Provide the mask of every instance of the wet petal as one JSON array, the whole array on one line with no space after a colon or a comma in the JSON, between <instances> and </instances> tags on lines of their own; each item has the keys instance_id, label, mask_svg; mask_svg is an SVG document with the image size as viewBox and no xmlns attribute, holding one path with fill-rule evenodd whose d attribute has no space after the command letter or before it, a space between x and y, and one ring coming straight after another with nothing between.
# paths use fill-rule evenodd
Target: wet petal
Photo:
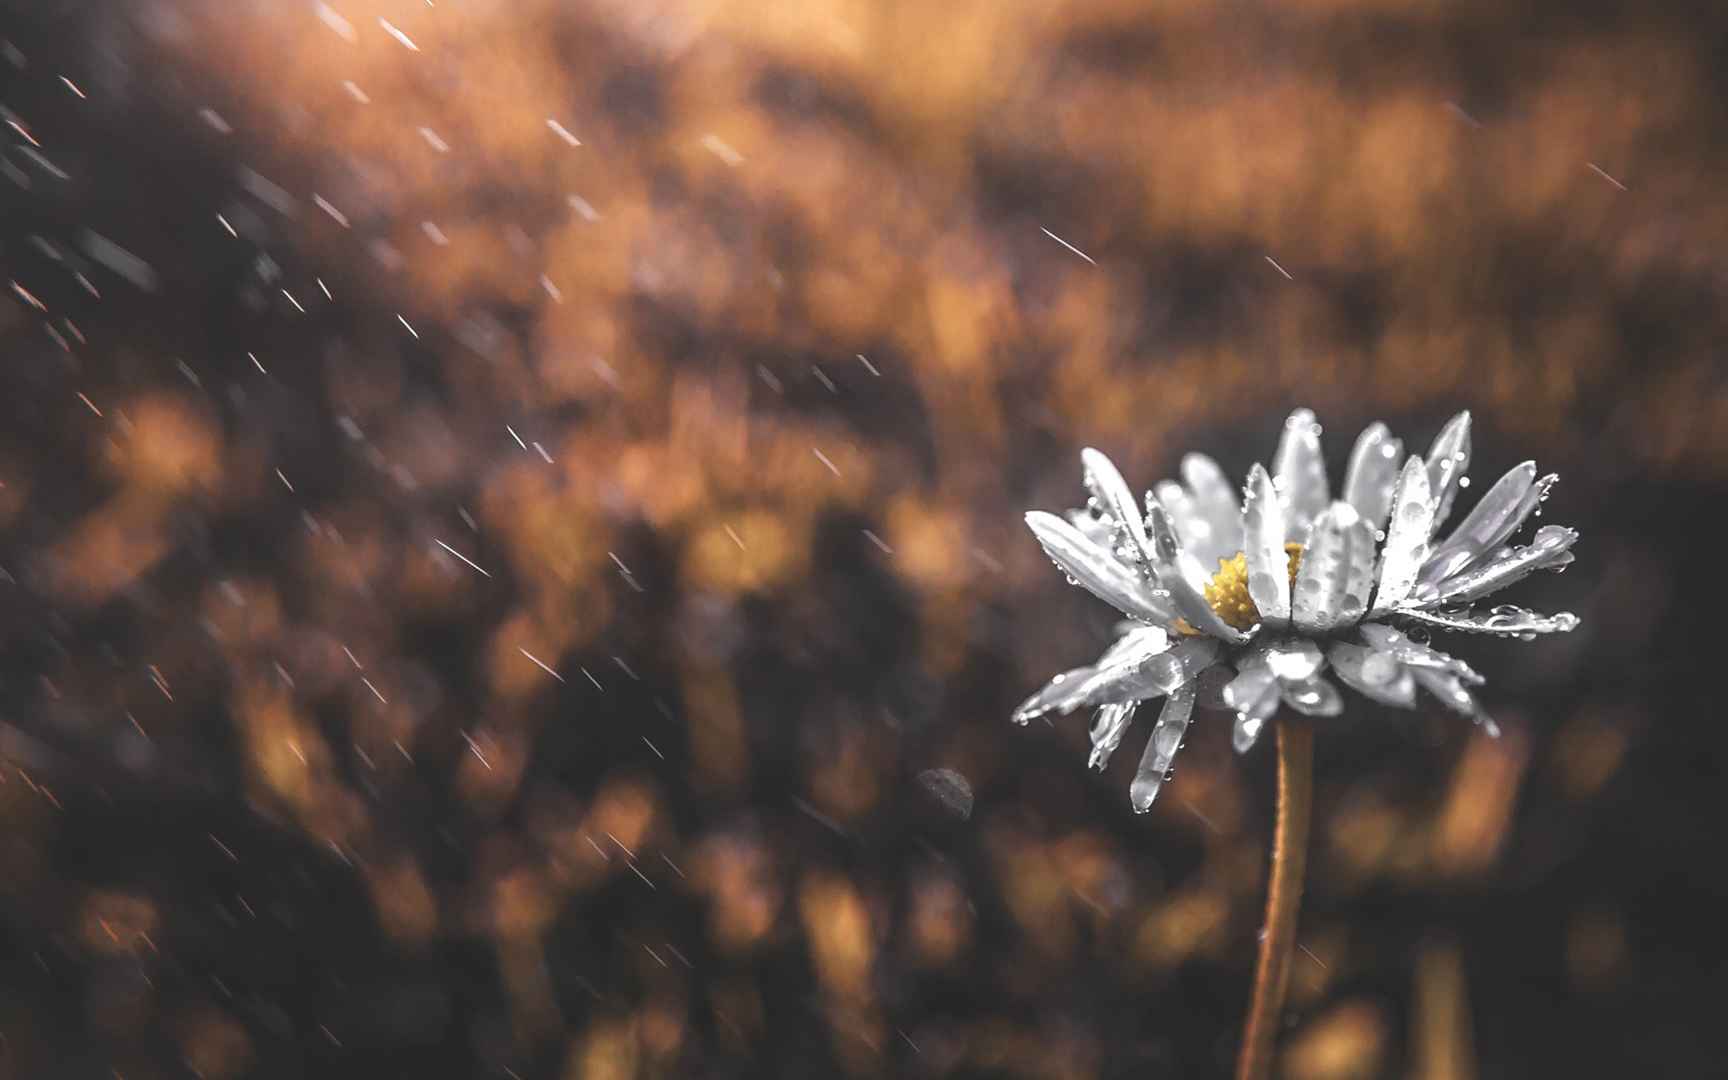
<instances>
[{"instance_id":1,"label":"wet petal","mask_svg":"<svg viewBox=\"0 0 1728 1080\"><path fill-rule=\"evenodd\" d=\"M1500 605L1487 612L1459 611L1422 611L1412 610L1401 613L1420 623L1448 630L1513 637L1528 641L1539 635L1570 632L1581 623L1575 613L1563 612L1547 615L1512 605Z\"/></svg>"},{"instance_id":2,"label":"wet petal","mask_svg":"<svg viewBox=\"0 0 1728 1080\"><path fill-rule=\"evenodd\" d=\"M1200 708L1212 710L1222 710L1226 708L1223 698L1223 689L1236 676L1236 672L1229 664L1219 663L1205 669L1196 680L1197 692L1197 704Z\"/></svg>"},{"instance_id":3,"label":"wet petal","mask_svg":"<svg viewBox=\"0 0 1728 1080\"><path fill-rule=\"evenodd\" d=\"M1428 552L1432 523L1436 509L1429 485L1429 474L1421 457L1411 456L1404 465L1393 501L1393 508L1381 556L1376 594L1371 613L1393 610L1405 601L1413 589Z\"/></svg>"},{"instance_id":4,"label":"wet petal","mask_svg":"<svg viewBox=\"0 0 1728 1080\"><path fill-rule=\"evenodd\" d=\"M1431 528L1437 530L1449 515L1462 481L1467 472L1471 453L1471 415L1466 409L1454 416L1443 428L1431 445L1427 458L1429 488L1436 503L1436 509Z\"/></svg>"},{"instance_id":5,"label":"wet petal","mask_svg":"<svg viewBox=\"0 0 1728 1080\"><path fill-rule=\"evenodd\" d=\"M1099 704L1126 701L1163 694L1165 690L1148 685L1140 670L1150 659L1168 652L1171 647L1171 638L1162 628L1145 627L1142 631L1125 635L1112 644L1094 665L1086 669L1082 685L1074 692L1079 696L1063 712L1070 711L1082 704Z\"/></svg>"},{"instance_id":6,"label":"wet petal","mask_svg":"<svg viewBox=\"0 0 1728 1080\"><path fill-rule=\"evenodd\" d=\"M1360 626L1362 639L1376 651L1387 655L1400 664L1416 669L1436 670L1456 675L1471 684L1480 684L1485 680L1465 662L1413 640L1407 635L1393 627L1383 624L1373 623Z\"/></svg>"},{"instance_id":7,"label":"wet petal","mask_svg":"<svg viewBox=\"0 0 1728 1080\"><path fill-rule=\"evenodd\" d=\"M1126 624L1126 628L1117 639L1098 660L1096 667L1105 667L1131 657L1135 660L1168 649L1169 637L1167 631L1160 627L1137 624Z\"/></svg>"},{"instance_id":8,"label":"wet petal","mask_svg":"<svg viewBox=\"0 0 1728 1080\"><path fill-rule=\"evenodd\" d=\"M1023 726L1032 719L1051 711L1071 712L1085 702L1085 686L1087 681L1096 671L1095 667L1087 666L1069 670L1056 676L1042 688L1020 704L1011 715L1012 722Z\"/></svg>"},{"instance_id":9,"label":"wet petal","mask_svg":"<svg viewBox=\"0 0 1728 1080\"><path fill-rule=\"evenodd\" d=\"M1113 547L1117 530L1114 522L1089 509L1073 509L1066 512L1066 520L1083 536L1089 541L1107 551Z\"/></svg>"},{"instance_id":10,"label":"wet petal","mask_svg":"<svg viewBox=\"0 0 1728 1080\"><path fill-rule=\"evenodd\" d=\"M1255 464L1250 471L1245 491L1244 528L1244 550L1248 573L1248 591L1265 624L1271 627L1283 626L1290 618L1290 581L1288 571L1288 559L1283 546L1286 532L1283 510L1270 477L1262 466Z\"/></svg>"},{"instance_id":11,"label":"wet petal","mask_svg":"<svg viewBox=\"0 0 1728 1080\"><path fill-rule=\"evenodd\" d=\"M1530 545L1502 551L1466 571L1419 592L1419 599L1424 606L1466 603L1509 586L1536 570L1558 565L1579 536L1576 530L1563 526L1550 525L1541 527Z\"/></svg>"},{"instance_id":12,"label":"wet petal","mask_svg":"<svg viewBox=\"0 0 1728 1080\"><path fill-rule=\"evenodd\" d=\"M1148 495L1148 516L1153 502L1158 502L1169 512L1173 526L1184 550L1192 553L1205 569L1213 565L1204 554L1212 549L1211 524L1201 512L1192 495L1180 484L1170 479L1157 483Z\"/></svg>"},{"instance_id":13,"label":"wet petal","mask_svg":"<svg viewBox=\"0 0 1728 1080\"><path fill-rule=\"evenodd\" d=\"M1519 514L1536 483L1535 462L1527 461L1508 471L1480 500L1448 538L1435 547L1421 573L1421 581L1436 584L1469 566L1480 557L1497 548L1522 520Z\"/></svg>"},{"instance_id":14,"label":"wet petal","mask_svg":"<svg viewBox=\"0 0 1728 1080\"><path fill-rule=\"evenodd\" d=\"M1208 577L1181 547L1168 514L1155 500L1149 507L1149 523L1153 568L1162 588L1169 592L1176 611L1196 629L1224 641L1238 644L1248 637L1223 621L1205 600L1203 590Z\"/></svg>"},{"instance_id":15,"label":"wet petal","mask_svg":"<svg viewBox=\"0 0 1728 1080\"><path fill-rule=\"evenodd\" d=\"M1375 422L1363 430L1353 448L1346 474L1343 499L1353 506L1377 533L1385 528L1399 474L1402 456L1402 444L1383 423Z\"/></svg>"},{"instance_id":16,"label":"wet petal","mask_svg":"<svg viewBox=\"0 0 1728 1080\"><path fill-rule=\"evenodd\" d=\"M1410 708L1414 706L1415 683L1408 671L1382 653L1375 653L1366 647L1338 641L1328 651L1328 658L1333 668L1345 683L1369 698L1403 708ZM1368 662L1377 657L1383 662L1375 665Z\"/></svg>"},{"instance_id":17,"label":"wet petal","mask_svg":"<svg viewBox=\"0 0 1728 1080\"><path fill-rule=\"evenodd\" d=\"M1319 646L1307 638L1289 638L1264 644L1260 654L1261 660L1269 671L1283 682L1301 682L1315 677L1324 667L1325 659Z\"/></svg>"},{"instance_id":18,"label":"wet petal","mask_svg":"<svg viewBox=\"0 0 1728 1080\"><path fill-rule=\"evenodd\" d=\"M1026 513L1026 521L1046 553L1071 580L1130 616L1152 623L1168 623L1175 617L1170 603L1138 572L1112 556L1109 551L1091 542L1074 527L1058 516L1040 511Z\"/></svg>"},{"instance_id":19,"label":"wet petal","mask_svg":"<svg viewBox=\"0 0 1728 1080\"><path fill-rule=\"evenodd\" d=\"M1304 715L1317 716L1335 716L1341 713L1343 708L1342 695L1330 681L1320 676L1284 686L1282 692L1283 702Z\"/></svg>"},{"instance_id":20,"label":"wet petal","mask_svg":"<svg viewBox=\"0 0 1728 1080\"><path fill-rule=\"evenodd\" d=\"M1331 501L1319 437L1320 426L1309 409L1296 409L1287 419L1274 462L1274 474L1278 491L1286 512L1286 540L1305 543L1309 528Z\"/></svg>"},{"instance_id":21,"label":"wet petal","mask_svg":"<svg viewBox=\"0 0 1728 1080\"><path fill-rule=\"evenodd\" d=\"M1097 667L1080 689L1085 703L1098 704L1156 697L1170 692L1191 681L1218 659L1220 651L1219 642L1203 637L1185 638L1165 651L1138 658L1113 662L1109 667Z\"/></svg>"},{"instance_id":22,"label":"wet petal","mask_svg":"<svg viewBox=\"0 0 1728 1080\"><path fill-rule=\"evenodd\" d=\"M1084 483L1102 512L1116 524L1118 541L1113 549L1121 559L1135 565L1143 562L1146 556L1146 534L1136 498L1114 465L1106 455L1092 448L1084 448L1082 454Z\"/></svg>"},{"instance_id":23,"label":"wet petal","mask_svg":"<svg viewBox=\"0 0 1728 1080\"><path fill-rule=\"evenodd\" d=\"M1552 488L1559 480L1559 473L1550 473L1539 478L1525 495L1507 523L1498 540L1488 546L1490 550L1494 549L1517 533L1533 514L1539 514L1540 504L1546 501Z\"/></svg>"},{"instance_id":24,"label":"wet petal","mask_svg":"<svg viewBox=\"0 0 1728 1080\"><path fill-rule=\"evenodd\" d=\"M1268 691L1276 688L1277 678L1267 666L1255 664L1245 668L1223 688L1222 695L1225 706L1238 712L1248 709Z\"/></svg>"},{"instance_id":25,"label":"wet petal","mask_svg":"<svg viewBox=\"0 0 1728 1080\"><path fill-rule=\"evenodd\" d=\"M1293 622L1298 629L1311 633L1325 633L1354 624L1366 612L1371 585L1374 556L1374 532L1349 503L1336 502L1316 519L1298 573L1292 596Z\"/></svg>"},{"instance_id":26,"label":"wet petal","mask_svg":"<svg viewBox=\"0 0 1728 1080\"><path fill-rule=\"evenodd\" d=\"M1181 463L1181 474L1191 493L1194 506L1209 526L1209 536L1206 543L1195 549L1203 564L1210 567L1216 559L1229 558L1242 549L1242 515L1236 488L1214 460L1204 455L1192 453L1185 456Z\"/></svg>"},{"instance_id":27,"label":"wet petal","mask_svg":"<svg viewBox=\"0 0 1728 1080\"><path fill-rule=\"evenodd\" d=\"M1200 503L1216 503L1234 508L1236 504L1234 487L1224 470L1211 458L1203 454L1189 453L1183 457L1180 467L1183 479Z\"/></svg>"},{"instance_id":28,"label":"wet petal","mask_svg":"<svg viewBox=\"0 0 1728 1080\"><path fill-rule=\"evenodd\" d=\"M1089 758L1089 767L1102 771L1119 745L1128 729L1139 702L1130 701L1105 705L1098 709L1090 731L1090 736L1093 748Z\"/></svg>"},{"instance_id":29,"label":"wet petal","mask_svg":"<svg viewBox=\"0 0 1728 1080\"><path fill-rule=\"evenodd\" d=\"M1196 687L1191 683L1172 692L1166 701L1145 749L1130 789L1131 801L1135 812L1144 813L1149 810L1171 766L1173 759L1181 744L1191 719L1196 699Z\"/></svg>"},{"instance_id":30,"label":"wet petal","mask_svg":"<svg viewBox=\"0 0 1728 1080\"><path fill-rule=\"evenodd\" d=\"M1413 668L1410 673L1420 685L1449 708L1474 720L1491 736L1498 737L1500 733L1498 726L1481 708L1475 698L1465 687L1458 677L1449 673L1426 668Z\"/></svg>"},{"instance_id":31,"label":"wet petal","mask_svg":"<svg viewBox=\"0 0 1728 1080\"><path fill-rule=\"evenodd\" d=\"M1245 753L1252 748L1262 731L1266 722L1274 715L1281 700L1278 683L1274 680L1261 693L1259 697L1237 712L1232 733L1232 744L1237 753Z\"/></svg>"}]
</instances>

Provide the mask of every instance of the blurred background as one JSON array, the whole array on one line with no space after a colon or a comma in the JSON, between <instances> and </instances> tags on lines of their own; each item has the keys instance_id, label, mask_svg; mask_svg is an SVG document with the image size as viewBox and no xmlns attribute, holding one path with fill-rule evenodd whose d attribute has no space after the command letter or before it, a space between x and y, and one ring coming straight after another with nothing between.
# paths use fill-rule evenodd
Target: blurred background
<instances>
[{"instance_id":1,"label":"blurred background","mask_svg":"<svg viewBox=\"0 0 1728 1080\"><path fill-rule=\"evenodd\" d=\"M1220 5L1178 0L806 0L0 0L0 271L0 1075L11 1077L1212 1077L1232 1061L1255 955L1273 796L1271 753L1234 757L1221 714L1202 715L1153 813L1135 817L1126 796L1145 723L1103 777L1086 772L1086 717L1014 729L1008 711L1051 674L1097 655L1115 613L1061 580L1019 519L1080 501L1078 449L1100 446L1143 488L1203 448L1235 475L1267 457L1291 406L1319 411L1335 478L1359 426L1383 418L1417 451L1455 410L1475 412L1477 487L1526 457L1563 474L1548 513L1584 531L1573 572L1524 584L1516 601L1583 617L1577 633L1536 643L1458 640L1506 734L1496 742L1436 707L1396 714L1357 698L1320 735L1311 874L1280 1067L1291 1079L1719 1075L1728 870L1719 843L1727 740L1707 671L1722 649L1712 524L1727 488L1728 12L1715 5L1309 0Z\"/></svg>"}]
</instances>

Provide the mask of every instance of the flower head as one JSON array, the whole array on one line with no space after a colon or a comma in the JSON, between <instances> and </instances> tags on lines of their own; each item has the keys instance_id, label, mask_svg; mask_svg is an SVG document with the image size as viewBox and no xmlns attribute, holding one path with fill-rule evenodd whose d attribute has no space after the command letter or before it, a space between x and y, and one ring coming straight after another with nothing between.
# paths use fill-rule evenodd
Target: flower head
<instances>
[{"instance_id":1,"label":"flower head","mask_svg":"<svg viewBox=\"0 0 1728 1080\"><path fill-rule=\"evenodd\" d=\"M1281 704L1308 715L1337 715L1344 699L1325 671L1375 701L1412 709L1418 687L1497 734L1469 688L1484 681L1469 665L1418 640L1434 629L1531 639L1540 634L1569 631L1579 622L1570 612L1546 615L1508 605L1478 611L1476 602L1538 570L1559 570L1570 562L1575 529L1543 525L1523 547L1510 542L1541 505L1557 475L1538 476L1532 461L1516 466L1491 487L1448 534L1441 531L1466 480L1470 451L1470 416L1462 412L1446 424L1424 457L1404 457L1401 443L1379 422L1366 427L1353 447L1340 500L1331 497L1320 446L1320 427L1309 410L1296 410L1287 421L1270 472L1255 464L1240 498L1215 461L1192 453L1181 462L1182 482L1164 481L1145 495L1144 510L1108 457L1090 448L1082 454L1088 505L1063 517L1034 510L1025 519L1045 551L1069 578L1126 614L1118 639L1094 664L1060 674L1013 712L1018 724L1044 714L1094 706L1091 765L1101 770L1120 744L1141 701L1165 697L1130 792L1135 810L1149 810L1191 720L1201 674L1219 668L1223 704L1235 714L1233 744L1245 753Z\"/></svg>"}]
</instances>

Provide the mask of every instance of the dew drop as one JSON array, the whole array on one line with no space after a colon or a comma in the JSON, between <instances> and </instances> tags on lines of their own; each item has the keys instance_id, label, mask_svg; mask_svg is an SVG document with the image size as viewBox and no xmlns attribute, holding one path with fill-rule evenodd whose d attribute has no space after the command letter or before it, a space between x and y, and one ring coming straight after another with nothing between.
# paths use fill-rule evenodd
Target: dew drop
<instances>
[{"instance_id":1,"label":"dew drop","mask_svg":"<svg viewBox=\"0 0 1728 1080\"><path fill-rule=\"evenodd\" d=\"M1399 664L1391 657L1382 653L1372 653L1363 660L1361 671L1363 681L1375 685L1384 685L1390 683L1397 677Z\"/></svg>"}]
</instances>

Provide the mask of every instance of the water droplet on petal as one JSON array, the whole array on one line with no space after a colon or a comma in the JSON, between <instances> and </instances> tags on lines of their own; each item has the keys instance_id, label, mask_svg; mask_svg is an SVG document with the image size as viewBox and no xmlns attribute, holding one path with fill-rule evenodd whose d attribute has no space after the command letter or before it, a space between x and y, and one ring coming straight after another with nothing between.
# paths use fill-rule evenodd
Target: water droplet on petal
<instances>
[{"instance_id":1,"label":"water droplet on petal","mask_svg":"<svg viewBox=\"0 0 1728 1080\"><path fill-rule=\"evenodd\" d=\"M1399 672L1399 665L1395 659L1383 653L1374 652L1367 656L1362 662L1361 675L1365 682L1375 685L1386 685L1395 680Z\"/></svg>"}]
</instances>

